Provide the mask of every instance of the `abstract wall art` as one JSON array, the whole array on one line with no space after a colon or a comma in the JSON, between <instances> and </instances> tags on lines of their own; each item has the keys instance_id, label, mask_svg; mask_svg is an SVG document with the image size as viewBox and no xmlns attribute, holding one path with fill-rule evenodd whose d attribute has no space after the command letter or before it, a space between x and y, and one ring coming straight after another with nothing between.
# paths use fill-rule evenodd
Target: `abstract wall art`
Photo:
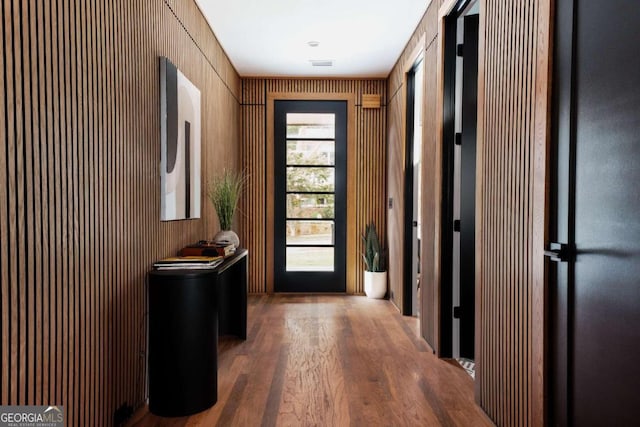
<instances>
[{"instance_id":1,"label":"abstract wall art","mask_svg":"<svg viewBox=\"0 0 640 427\"><path fill-rule=\"evenodd\" d=\"M201 169L201 98L200 91L166 57L160 57L161 114L161 221L200 218L201 187L200 179Z\"/></svg>"}]
</instances>

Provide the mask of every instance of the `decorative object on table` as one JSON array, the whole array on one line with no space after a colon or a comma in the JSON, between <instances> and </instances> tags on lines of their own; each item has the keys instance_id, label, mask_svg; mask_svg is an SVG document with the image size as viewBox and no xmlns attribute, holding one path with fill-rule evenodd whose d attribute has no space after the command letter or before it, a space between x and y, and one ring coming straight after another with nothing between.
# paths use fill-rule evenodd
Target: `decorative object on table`
<instances>
[{"instance_id":1,"label":"decorative object on table","mask_svg":"<svg viewBox=\"0 0 640 427\"><path fill-rule=\"evenodd\" d=\"M236 246L232 244L216 244L215 247L219 256L227 257L232 255L235 254L236 250Z\"/></svg>"},{"instance_id":2,"label":"decorative object on table","mask_svg":"<svg viewBox=\"0 0 640 427\"><path fill-rule=\"evenodd\" d=\"M189 269L212 269L218 266L223 260L223 256L182 256L165 258L154 263L154 268L160 270Z\"/></svg>"},{"instance_id":3,"label":"decorative object on table","mask_svg":"<svg viewBox=\"0 0 640 427\"><path fill-rule=\"evenodd\" d=\"M208 188L208 196L217 213L221 229L214 237L213 241L218 244L227 245L232 244L236 249L239 245L239 239L236 233L231 230L233 219L244 184L245 180L244 173L229 171L225 169L222 173L212 179Z\"/></svg>"},{"instance_id":4,"label":"decorative object on table","mask_svg":"<svg viewBox=\"0 0 640 427\"><path fill-rule=\"evenodd\" d=\"M366 226L365 232L362 237L364 248L362 255L365 264L364 285L366 297L380 299L385 297L387 290L387 273L385 267L385 253L384 249L381 245L374 224L371 223Z\"/></svg>"},{"instance_id":5,"label":"decorative object on table","mask_svg":"<svg viewBox=\"0 0 640 427\"><path fill-rule=\"evenodd\" d=\"M201 185L200 181L201 163L201 92L165 57L160 57L161 115L161 159L160 163L161 173L161 221L200 218Z\"/></svg>"},{"instance_id":6,"label":"decorative object on table","mask_svg":"<svg viewBox=\"0 0 640 427\"><path fill-rule=\"evenodd\" d=\"M236 249L232 244L225 245L221 245L211 241L202 241L182 248L178 253L179 256L218 256L227 257L235 253Z\"/></svg>"}]
</instances>

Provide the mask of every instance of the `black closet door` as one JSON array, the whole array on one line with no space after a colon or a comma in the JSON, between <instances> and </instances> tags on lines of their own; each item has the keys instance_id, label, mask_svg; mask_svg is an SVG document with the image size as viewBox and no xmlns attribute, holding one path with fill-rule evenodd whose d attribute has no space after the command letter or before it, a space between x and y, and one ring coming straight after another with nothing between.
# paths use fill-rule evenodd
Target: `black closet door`
<instances>
[{"instance_id":1,"label":"black closet door","mask_svg":"<svg viewBox=\"0 0 640 427\"><path fill-rule=\"evenodd\" d=\"M552 282L550 286L550 339L551 351L549 380L552 397L550 415L552 425L599 426L638 425L640 358L640 57L634 50L640 40L640 8L637 2L624 0L598 1L557 1L556 28L555 85L556 162L555 190L552 217L556 219L551 235L553 240L567 245L565 262L550 262Z\"/></svg>"}]
</instances>

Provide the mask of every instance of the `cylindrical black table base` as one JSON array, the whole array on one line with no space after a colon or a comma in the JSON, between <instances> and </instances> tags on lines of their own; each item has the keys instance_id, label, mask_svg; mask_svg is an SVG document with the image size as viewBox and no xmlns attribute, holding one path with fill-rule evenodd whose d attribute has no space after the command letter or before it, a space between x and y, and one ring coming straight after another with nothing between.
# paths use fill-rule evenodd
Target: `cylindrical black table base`
<instances>
[{"instance_id":1,"label":"cylindrical black table base","mask_svg":"<svg viewBox=\"0 0 640 427\"><path fill-rule=\"evenodd\" d=\"M184 416L196 413L209 408L217 402L217 345L218 329L216 307L216 272L207 270L199 271L168 271L153 271L149 273L149 409L154 414L162 416Z\"/></svg>"}]
</instances>

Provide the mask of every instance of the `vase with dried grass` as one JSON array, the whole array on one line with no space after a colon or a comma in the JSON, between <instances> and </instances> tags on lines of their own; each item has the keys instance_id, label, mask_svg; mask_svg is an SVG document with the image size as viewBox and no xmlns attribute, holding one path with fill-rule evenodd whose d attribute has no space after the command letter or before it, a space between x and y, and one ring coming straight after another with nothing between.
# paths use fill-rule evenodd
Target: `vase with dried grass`
<instances>
[{"instance_id":1,"label":"vase with dried grass","mask_svg":"<svg viewBox=\"0 0 640 427\"><path fill-rule=\"evenodd\" d=\"M219 244L233 244L236 249L239 245L239 236L231 229L233 220L245 182L245 175L241 172L230 171L225 169L222 173L216 176L209 182L207 194L217 214L219 221L221 230L214 236L213 241Z\"/></svg>"}]
</instances>

